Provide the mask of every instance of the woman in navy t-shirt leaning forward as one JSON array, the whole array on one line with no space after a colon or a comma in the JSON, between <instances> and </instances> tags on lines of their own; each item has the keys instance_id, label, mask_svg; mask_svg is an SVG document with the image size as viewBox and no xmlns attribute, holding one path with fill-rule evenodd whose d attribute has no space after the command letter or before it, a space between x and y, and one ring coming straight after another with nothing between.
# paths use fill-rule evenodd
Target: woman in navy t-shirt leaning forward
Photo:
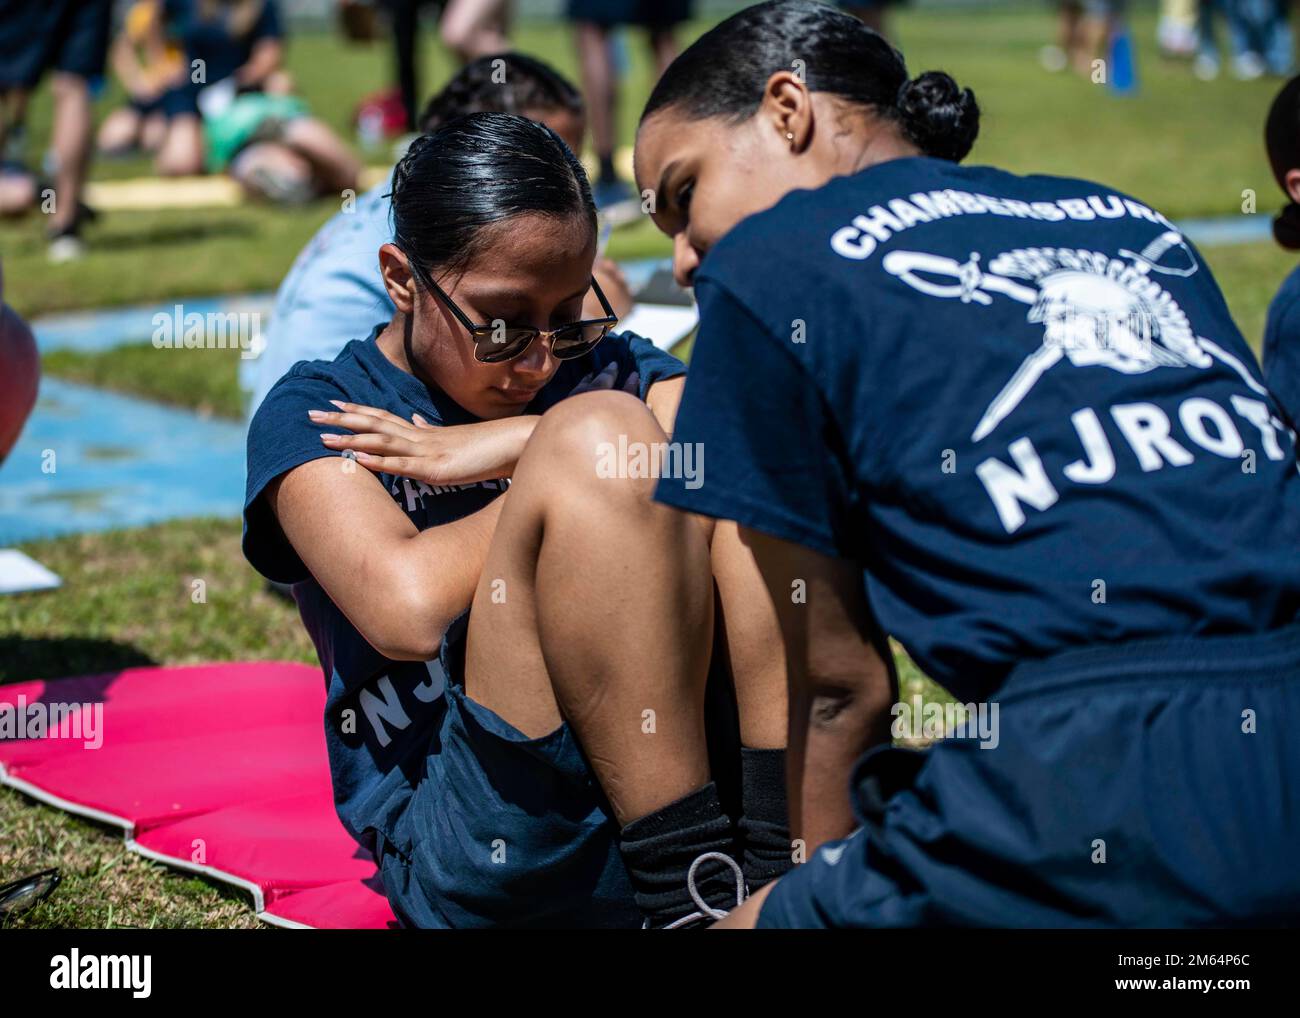
<instances>
[{"instance_id":1,"label":"woman in navy t-shirt leaning forward","mask_svg":"<svg viewBox=\"0 0 1300 1018\"><path fill-rule=\"evenodd\" d=\"M781 1L747 8L699 39L657 83L640 125L635 157L639 186L654 193L656 223L674 239L677 275L697 289L702 321L673 437L703 444L711 468L698 488L662 479L656 498L692 512L740 522L773 594L790 659L791 831L813 854L727 922L773 926L992 925L1193 925L1295 921L1300 914L1300 743L1288 734L1300 702L1300 486L1294 441L1203 260L1164 215L1099 183L959 166L978 133L976 98L940 72L910 80L900 55L869 30L823 4ZM881 690L876 623L967 708L944 713ZM893 734L948 735L928 755L887 747Z\"/></svg>"},{"instance_id":2,"label":"woman in navy t-shirt leaning forward","mask_svg":"<svg viewBox=\"0 0 1300 1018\"><path fill-rule=\"evenodd\" d=\"M693 486L705 464L667 443L685 368L641 337L608 334L616 321L592 276L597 234L590 188L579 162L551 128L510 114L483 113L462 117L415 141L393 175L393 240L377 252L394 317L329 361L299 362L271 389L250 425L244 547L248 560L272 580L290 583L327 679L326 732L336 804L345 825L376 852L389 901L408 926L663 926L714 917L737 900L737 880L759 886L791 865L784 797L785 678L775 617L761 594L761 579L735 528L687 517L652 500L654 473L677 473ZM705 704L715 630L735 697ZM605 305L603 317L583 319L583 300L592 289Z\"/></svg>"}]
</instances>

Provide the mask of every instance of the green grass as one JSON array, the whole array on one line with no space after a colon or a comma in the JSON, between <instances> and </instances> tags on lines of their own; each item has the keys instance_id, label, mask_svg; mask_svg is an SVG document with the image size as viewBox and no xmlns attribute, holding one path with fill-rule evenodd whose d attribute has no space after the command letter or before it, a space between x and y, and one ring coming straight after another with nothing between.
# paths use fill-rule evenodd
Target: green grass
<instances>
[{"instance_id":1,"label":"green grass","mask_svg":"<svg viewBox=\"0 0 1300 1018\"><path fill-rule=\"evenodd\" d=\"M970 161L992 163L1023 172L1045 172L1095 178L1140 196L1174 217L1239 213L1244 189L1255 190L1262 212L1281 205L1262 150L1262 124L1276 81L1198 83L1185 64L1163 62L1154 51L1152 14L1144 11L1134 17L1143 89L1136 98L1116 98L1106 88L1067 74L1048 74L1038 66L1037 50L1052 32L1052 11L1034 6L1016 10L971 11L902 9L896 31L913 71L941 66L977 90L984 112L984 128ZM81 263L55 267L46 264L41 215L3 226L3 249L10 301L27 316L66 309L275 288L303 243L338 206L327 200L299 210L255 206L225 210L112 213L87 231L93 253ZM389 54L386 46L353 47L328 34L300 34L291 40L287 62L316 113L349 138L351 115L358 97L386 86ZM564 25L524 22L516 38L521 49L545 57L571 76L577 71L571 40ZM628 144L651 80L645 49L633 39L631 71L621 95L620 136ZM648 222L615 236L610 253L624 259L666 253L667 245ZM451 74L451 63L430 37L424 48L424 90L430 93ZM33 99L31 153L42 152L48 130L49 89L41 89ZM149 173L146 160L96 163L94 176L104 180ZM115 84L99 107L101 117L121 96ZM372 164L386 161L383 151L365 154ZM684 36L696 35L707 26L696 22Z\"/></svg>"},{"instance_id":2,"label":"green grass","mask_svg":"<svg viewBox=\"0 0 1300 1018\"><path fill-rule=\"evenodd\" d=\"M141 529L75 536L24 544L22 549L64 577L60 590L0 598L0 683L45 678L151 664L188 664L256 658L316 662L293 605L270 593L239 553L240 524L234 520L187 520ZM14 925L33 927L196 926L243 928L257 926L247 894L172 871L126 851L120 831L71 817L7 789L0 789L0 883L52 866L59 866L65 881L47 902L14 921ZM195 604L191 598L194 579L206 581L206 603Z\"/></svg>"},{"instance_id":3,"label":"green grass","mask_svg":"<svg viewBox=\"0 0 1300 1018\"><path fill-rule=\"evenodd\" d=\"M121 831L89 822L57 810L34 804L19 792L0 787L0 883L57 865L63 880L51 897L30 911L7 922L0 919L0 928L206 928L239 929L264 928L253 913L251 896L242 891L170 870L126 850Z\"/></svg>"},{"instance_id":4,"label":"green grass","mask_svg":"<svg viewBox=\"0 0 1300 1018\"><path fill-rule=\"evenodd\" d=\"M111 350L91 352L68 350L53 351L43 356L42 366L45 373L73 381L144 397L155 401L193 409L204 415L240 418L244 411L244 397L238 385L239 350L196 349L183 351L183 357L174 350L157 350L149 342L122 346Z\"/></svg>"},{"instance_id":5,"label":"green grass","mask_svg":"<svg viewBox=\"0 0 1300 1018\"><path fill-rule=\"evenodd\" d=\"M60 590L0 598L0 682L45 678L143 664L178 664L255 659L316 660L293 605L268 590L240 553L240 523L236 520L201 519L172 522L146 528L73 536L28 543L20 547L65 579ZM206 604L191 601L194 580L205 581Z\"/></svg>"}]
</instances>

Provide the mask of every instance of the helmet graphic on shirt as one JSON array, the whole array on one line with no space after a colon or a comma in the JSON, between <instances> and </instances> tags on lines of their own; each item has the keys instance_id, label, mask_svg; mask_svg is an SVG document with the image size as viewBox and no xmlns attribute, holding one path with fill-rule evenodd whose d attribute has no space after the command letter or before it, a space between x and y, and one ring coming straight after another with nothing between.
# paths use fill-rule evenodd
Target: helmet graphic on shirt
<instances>
[{"instance_id":1,"label":"helmet graphic on shirt","mask_svg":"<svg viewBox=\"0 0 1300 1018\"><path fill-rule=\"evenodd\" d=\"M1193 330L1186 314L1152 274L1184 276L1196 271L1194 259L1190 269L1160 265L1168 253L1186 249L1180 238L1163 235L1138 254L1123 250L1118 257L1091 250L1043 247L1017 249L994 255L983 270L979 253L972 253L966 262L923 252L893 251L883 258L883 268L906 284L930 296L959 299L964 304L992 305L997 295L1030 305L1026 321L1043 326L1043 346L1028 354L986 410L972 433L972 442L983 439L1018 406L1047 371L1063 361L1077 367L1106 367L1125 374L1142 374L1162 367L1208 369L1216 358L1232 367L1253 390L1264 391L1238 359Z\"/></svg>"},{"instance_id":2,"label":"helmet graphic on shirt","mask_svg":"<svg viewBox=\"0 0 1300 1018\"><path fill-rule=\"evenodd\" d=\"M1127 374L1143 373L1160 366L1184 366L1188 361L1155 343L1160 327L1155 311L1142 299L1114 280L1088 272L1067 270L1049 274L1039 281L1038 298L1028 313L1028 321L1045 326L1044 349L1058 349L1075 366L1103 365Z\"/></svg>"}]
</instances>

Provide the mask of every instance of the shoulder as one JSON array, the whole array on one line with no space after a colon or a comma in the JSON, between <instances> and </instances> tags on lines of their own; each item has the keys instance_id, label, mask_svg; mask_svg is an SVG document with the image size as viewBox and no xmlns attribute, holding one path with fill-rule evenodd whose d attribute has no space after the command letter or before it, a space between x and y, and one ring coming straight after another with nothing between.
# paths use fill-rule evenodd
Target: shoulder
<instances>
[{"instance_id":1,"label":"shoulder","mask_svg":"<svg viewBox=\"0 0 1300 1018\"><path fill-rule=\"evenodd\" d=\"M307 416L310 410L332 410L331 400L373 404L376 396L366 384L368 376L357 360L357 346L362 341L353 341L333 360L299 361L271 388L253 416L248 433L248 481L251 495L280 473L325 451L319 440L321 429Z\"/></svg>"}]
</instances>

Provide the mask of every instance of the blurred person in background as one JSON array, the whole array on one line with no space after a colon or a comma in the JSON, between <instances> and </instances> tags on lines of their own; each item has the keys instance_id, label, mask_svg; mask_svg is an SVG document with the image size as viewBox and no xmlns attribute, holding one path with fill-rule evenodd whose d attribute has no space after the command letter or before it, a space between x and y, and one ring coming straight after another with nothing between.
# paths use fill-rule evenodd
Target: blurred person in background
<instances>
[{"instance_id":1,"label":"blurred person in background","mask_svg":"<svg viewBox=\"0 0 1300 1018\"><path fill-rule=\"evenodd\" d=\"M110 54L111 67L127 94L127 103L111 112L100 126L97 144L100 153L106 156L126 155L138 150L152 153L157 151L167 130L167 117L163 107L163 100L167 92L184 77L185 69L184 53L177 42L164 38L161 0L136 0L127 10L123 28L113 42Z\"/></svg>"},{"instance_id":2,"label":"blurred person in background","mask_svg":"<svg viewBox=\"0 0 1300 1018\"><path fill-rule=\"evenodd\" d=\"M392 238L390 177L329 220L303 249L280 287L267 335L267 346L259 357L249 420L274 384L298 361L333 360L346 344L392 316L395 308L386 290L375 252ZM575 87L547 64L522 54L506 53L478 58L466 66L429 102L420 119L420 129L428 134L458 117L477 112L516 113L552 128L572 151L580 152L587 122L582 97ZM609 259L599 258L594 272L618 315L625 315L632 302L621 274ZM598 301L584 309L588 317L600 317ZM495 73L499 60L504 74Z\"/></svg>"},{"instance_id":3,"label":"blurred person in background","mask_svg":"<svg viewBox=\"0 0 1300 1018\"><path fill-rule=\"evenodd\" d=\"M614 30L619 26L630 25L646 29L655 64L656 79L678 54L675 28L692 16L693 0L568 0L567 15L574 25L582 82L590 117L594 148L599 162L598 172L592 183L594 198L599 209L628 200L633 195L630 186L619 178L614 161L619 70L612 46Z\"/></svg>"},{"instance_id":4,"label":"blurred person in background","mask_svg":"<svg viewBox=\"0 0 1300 1018\"><path fill-rule=\"evenodd\" d=\"M509 47L508 31L512 3L508 0L382 0L390 18L394 41L397 79L402 103L406 113L408 130L417 130L419 21L422 10L429 7L437 8L441 15L440 36L443 43L464 63L481 56L506 51Z\"/></svg>"},{"instance_id":5,"label":"blurred person in background","mask_svg":"<svg viewBox=\"0 0 1300 1018\"><path fill-rule=\"evenodd\" d=\"M1200 80L1214 80L1220 72L1220 59L1215 22L1217 14L1221 14L1226 24L1233 76L1240 80L1254 80L1268 73L1283 77L1290 74L1294 66L1293 41L1289 20L1289 0L1199 0L1197 25L1198 48L1193 70Z\"/></svg>"},{"instance_id":6,"label":"blurred person in background","mask_svg":"<svg viewBox=\"0 0 1300 1018\"><path fill-rule=\"evenodd\" d=\"M361 164L327 125L309 116L306 104L292 93L292 80L283 66L283 30L277 6L272 0L164 0L163 9L166 34L183 44L186 59L182 77L161 101L170 119L155 161L159 173L170 176L226 171L252 194L277 202L294 203L355 187Z\"/></svg>"},{"instance_id":7,"label":"blurred person in background","mask_svg":"<svg viewBox=\"0 0 1300 1018\"><path fill-rule=\"evenodd\" d=\"M53 124L50 139L53 185L52 203L42 208L51 216L48 231L50 261L63 262L80 256L85 250L79 233L92 214L82 201L92 147L92 95L101 83L106 63L111 21L111 0L0 0L0 165L0 213L23 212L37 202L37 182L23 164L22 142L28 97L47 72L52 72Z\"/></svg>"},{"instance_id":8,"label":"blurred person in background","mask_svg":"<svg viewBox=\"0 0 1300 1018\"><path fill-rule=\"evenodd\" d=\"M1124 0L1064 0L1058 6L1058 31L1057 42L1046 46L1040 51L1040 61L1048 71L1062 71L1069 68L1081 76L1092 77L1094 70L1092 61L1108 56L1112 38L1121 25L1124 12Z\"/></svg>"}]
</instances>

